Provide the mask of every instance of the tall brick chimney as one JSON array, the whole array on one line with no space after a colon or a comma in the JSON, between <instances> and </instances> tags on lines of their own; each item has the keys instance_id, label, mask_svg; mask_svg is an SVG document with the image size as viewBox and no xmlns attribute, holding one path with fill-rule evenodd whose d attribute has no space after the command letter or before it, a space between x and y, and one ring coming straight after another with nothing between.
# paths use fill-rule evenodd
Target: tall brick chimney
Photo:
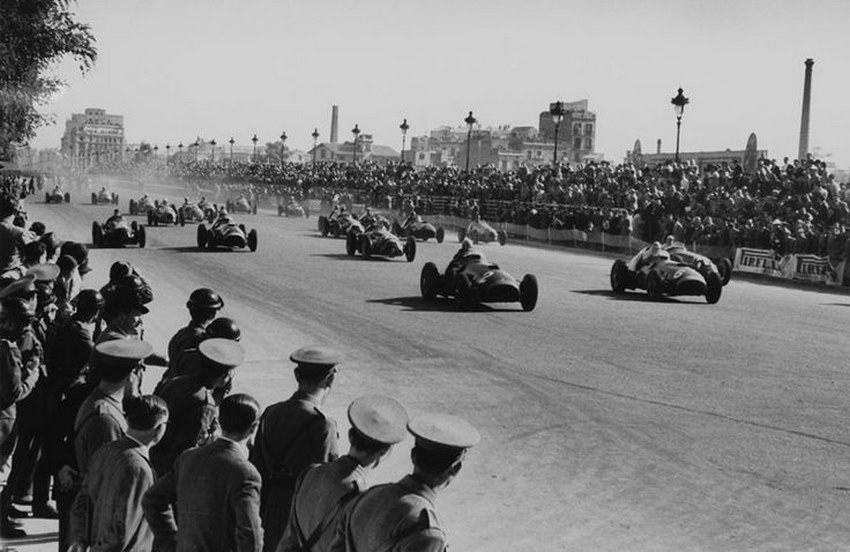
<instances>
[{"instance_id":1,"label":"tall brick chimney","mask_svg":"<svg viewBox=\"0 0 850 552\"><path fill-rule=\"evenodd\" d=\"M814 61L810 58L805 60L805 72L801 122L799 144L798 159L805 159L809 149L810 104L811 96L811 86L812 68Z\"/></svg>"},{"instance_id":2,"label":"tall brick chimney","mask_svg":"<svg viewBox=\"0 0 850 552\"><path fill-rule=\"evenodd\" d=\"M333 104L332 109L332 118L331 123L330 142L334 144L338 142L338 106Z\"/></svg>"}]
</instances>

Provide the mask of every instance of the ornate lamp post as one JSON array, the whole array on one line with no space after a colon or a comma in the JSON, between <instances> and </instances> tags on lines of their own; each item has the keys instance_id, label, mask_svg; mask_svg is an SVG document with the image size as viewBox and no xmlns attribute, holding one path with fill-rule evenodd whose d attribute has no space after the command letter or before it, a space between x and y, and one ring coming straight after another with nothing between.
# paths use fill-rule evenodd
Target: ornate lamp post
<instances>
[{"instance_id":1,"label":"ornate lamp post","mask_svg":"<svg viewBox=\"0 0 850 552\"><path fill-rule=\"evenodd\" d=\"M215 161L215 148L217 144L216 143L215 139L214 139L210 142L211 148L212 146L211 153L211 162L214 163Z\"/></svg>"},{"instance_id":2,"label":"ornate lamp post","mask_svg":"<svg viewBox=\"0 0 850 552\"><path fill-rule=\"evenodd\" d=\"M256 150L258 139L256 134L255 133L251 140L253 144L253 148L252 161L256 162Z\"/></svg>"},{"instance_id":3,"label":"ornate lamp post","mask_svg":"<svg viewBox=\"0 0 850 552\"><path fill-rule=\"evenodd\" d=\"M171 146L168 142L166 145L166 165L170 164L169 163L169 159Z\"/></svg>"},{"instance_id":4,"label":"ornate lamp post","mask_svg":"<svg viewBox=\"0 0 850 552\"><path fill-rule=\"evenodd\" d=\"M406 144L406 135L409 128L410 128L407 122L406 117L402 123L399 127L401 129L403 137L402 147L401 154L401 163L404 164L404 152Z\"/></svg>"},{"instance_id":5,"label":"ornate lamp post","mask_svg":"<svg viewBox=\"0 0 850 552\"><path fill-rule=\"evenodd\" d=\"M282 132L280 136L281 144L281 151L280 155L281 159L281 167L282 169L284 164L285 146L285 142L288 137L285 132Z\"/></svg>"},{"instance_id":6,"label":"ornate lamp post","mask_svg":"<svg viewBox=\"0 0 850 552\"><path fill-rule=\"evenodd\" d=\"M356 123L355 126L351 131L354 136L353 151L353 164L356 166L357 143L359 135L361 131Z\"/></svg>"},{"instance_id":7,"label":"ornate lamp post","mask_svg":"<svg viewBox=\"0 0 850 552\"><path fill-rule=\"evenodd\" d=\"M179 156L180 162L183 163L184 161L182 155L182 151L184 146L181 141L178 146Z\"/></svg>"},{"instance_id":8,"label":"ornate lamp post","mask_svg":"<svg viewBox=\"0 0 850 552\"><path fill-rule=\"evenodd\" d=\"M467 147L466 158L466 171L469 172L470 154L471 136L473 128L473 125L477 123L477 119L473 116L473 112L471 110L468 116L464 120L468 127Z\"/></svg>"},{"instance_id":9,"label":"ornate lamp post","mask_svg":"<svg viewBox=\"0 0 850 552\"><path fill-rule=\"evenodd\" d=\"M194 148L194 154L195 162L199 161L198 160L198 154L199 144L200 146L199 140L196 140L192 145Z\"/></svg>"},{"instance_id":10,"label":"ornate lamp post","mask_svg":"<svg viewBox=\"0 0 850 552\"><path fill-rule=\"evenodd\" d=\"M158 145L155 145L153 149L154 153L154 159L156 162L158 151Z\"/></svg>"},{"instance_id":11,"label":"ornate lamp post","mask_svg":"<svg viewBox=\"0 0 850 552\"><path fill-rule=\"evenodd\" d=\"M680 86L677 96L671 99L671 103L673 104L677 120L677 133L676 144L675 161L679 162L679 149L680 133L681 121L685 106L689 103L689 99L683 95L683 90Z\"/></svg>"},{"instance_id":12,"label":"ornate lamp post","mask_svg":"<svg viewBox=\"0 0 850 552\"><path fill-rule=\"evenodd\" d=\"M229 141L230 147L230 163L232 166L233 158L233 146L235 142L234 138L232 136Z\"/></svg>"},{"instance_id":13,"label":"ornate lamp post","mask_svg":"<svg viewBox=\"0 0 850 552\"><path fill-rule=\"evenodd\" d=\"M559 128L565 114L565 112L562 101L556 101L550 108L550 114L555 126L554 144L553 163L553 167L557 167L558 157L558 146Z\"/></svg>"},{"instance_id":14,"label":"ornate lamp post","mask_svg":"<svg viewBox=\"0 0 850 552\"><path fill-rule=\"evenodd\" d=\"M320 135L320 134L317 129L315 127L314 131L311 136L313 137L314 144L313 151L313 165L315 168L316 160L316 155L317 141Z\"/></svg>"}]
</instances>

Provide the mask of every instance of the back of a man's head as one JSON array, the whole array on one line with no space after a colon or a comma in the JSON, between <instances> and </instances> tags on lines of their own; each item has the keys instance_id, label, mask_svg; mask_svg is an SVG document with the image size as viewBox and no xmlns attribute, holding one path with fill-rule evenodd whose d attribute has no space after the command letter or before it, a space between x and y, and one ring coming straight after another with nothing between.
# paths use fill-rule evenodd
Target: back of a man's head
<instances>
[{"instance_id":1,"label":"back of a man's head","mask_svg":"<svg viewBox=\"0 0 850 552\"><path fill-rule=\"evenodd\" d=\"M130 428L139 431L147 431L152 429L166 420L169 414L167 405L163 399L153 395L144 395L142 396L125 398L123 402L124 413Z\"/></svg>"},{"instance_id":2,"label":"back of a man's head","mask_svg":"<svg viewBox=\"0 0 850 552\"><path fill-rule=\"evenodd\" d=\"M226 397L221 403L219 407L219 421L223 432L231 434L242 434L246 433L250 430L252 425L258 422L260 415L260 407L258 402L252 397L246 394L234 394Z\"/></svg>"}]
</instances>

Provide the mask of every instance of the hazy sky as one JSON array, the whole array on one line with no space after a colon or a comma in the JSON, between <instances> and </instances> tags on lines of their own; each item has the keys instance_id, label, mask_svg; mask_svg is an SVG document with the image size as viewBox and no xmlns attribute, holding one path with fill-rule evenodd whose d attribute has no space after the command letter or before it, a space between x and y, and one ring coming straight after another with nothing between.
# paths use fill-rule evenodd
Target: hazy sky
<instances>
[{"instance_id":1,"label":"hazy sky","mask_svg":"<svg viewBox=\"0 0 850 552\"><path fill-rule=\"evenodd\" d=\"M493 0L356 0L251 0L243 2L216 0L82 0L77 7L80 20L91 24L100 54L94 70L82 78L69 62L56 69L71 85L47 108L57 116L58 125L41 129L34 147L58 147L66 118L91 106L124 115L128 142L189 143L197 136L247 145L255 132L264 144L286 131L289 146L305 150L312 146L311 131L318 126L322 141L329 138L331 104L340 105L340 140L350 139L355 122L378 143L401 149L400 122L407 117L412 137L444 124L459 125L471 109L483 126L534 125L550 101L588 99L597 117L597 151L618 162L639 138L645 151L654 151L656 139L662 138L664 152L674 150L676 126L670 100L680 85L691 100L682 120L682 151L743 148L751 131L772 157L797 156L805 58L814 58L810 143L842 167L850 167L850 31L850 1L643 0L639 1Z\"/></svg>"}]
</instances>

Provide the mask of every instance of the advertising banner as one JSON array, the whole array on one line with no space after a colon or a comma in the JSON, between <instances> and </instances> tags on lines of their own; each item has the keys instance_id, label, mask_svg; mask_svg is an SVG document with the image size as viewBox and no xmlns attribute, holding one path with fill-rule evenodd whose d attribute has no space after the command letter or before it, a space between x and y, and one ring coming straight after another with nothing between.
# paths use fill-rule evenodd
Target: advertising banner
<instances>
[{"instance_id":1,"label":"advertising banner","mask_svg":"<svg viewBox=\"0 0 850 552\"><path fill-rule=\"evenodd\" d=\"M835 267L831 266L828 257L823 257L807 254L797 254L792 256L793 260L791 264L793 271L790 276L794 279L826 283L837 283L838 278L838 274Z\"/></svg>"},{"instance_id":2,"label":"advertising banner","mask_svg":"<svg viewBox=\"0 0 850 552\"><path fill-rule=\"evenodd\" d=\"M780 261L773 250L768 250L748 248L737 248L734 263L734 270L748 273L768 275L776 277L782 277L782 273Z\"/></svg>"}]
</instances>

